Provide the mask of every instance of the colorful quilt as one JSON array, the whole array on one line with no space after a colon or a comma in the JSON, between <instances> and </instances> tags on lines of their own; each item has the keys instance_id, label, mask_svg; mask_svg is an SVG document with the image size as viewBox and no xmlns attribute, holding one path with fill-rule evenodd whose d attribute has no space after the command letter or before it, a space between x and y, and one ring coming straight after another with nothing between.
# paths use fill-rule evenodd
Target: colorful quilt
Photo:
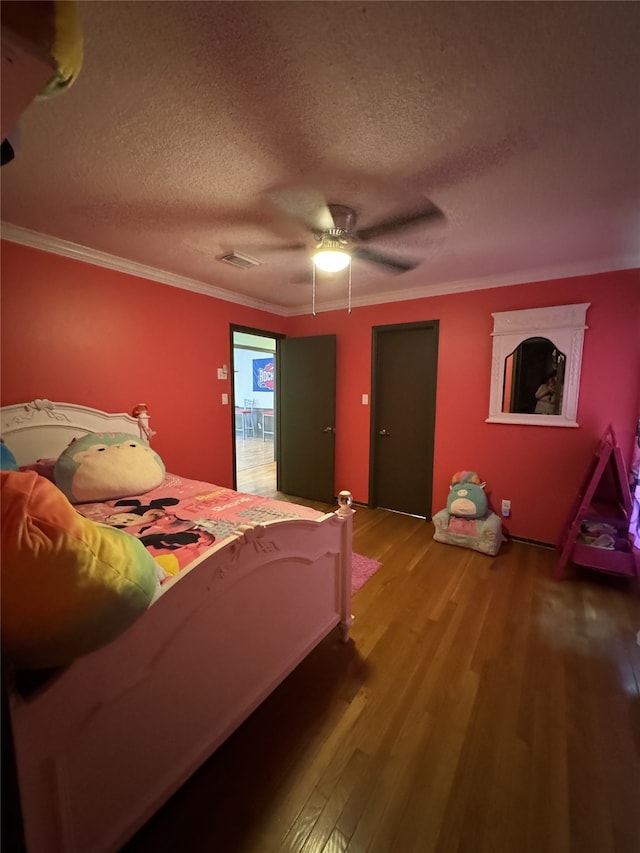
<instances>
[{"instance_id":1,"label":"colorful quilt","mask_svg":"<svg viewBox=\"0 0 640 853\"><path fill-rule=\"evenodd\" d=\"M191 480L167 473L162 485L140 496L102 502L79 504L75 507L82 515L94 521L120 529L139 539L170 576L175 574L204 553L213 545L219 543L233 535L240 525L261 523L288 518L316 518L323 514L313 509L286 502L239 492L205 482Z\"/></svg>"}]
</instances>

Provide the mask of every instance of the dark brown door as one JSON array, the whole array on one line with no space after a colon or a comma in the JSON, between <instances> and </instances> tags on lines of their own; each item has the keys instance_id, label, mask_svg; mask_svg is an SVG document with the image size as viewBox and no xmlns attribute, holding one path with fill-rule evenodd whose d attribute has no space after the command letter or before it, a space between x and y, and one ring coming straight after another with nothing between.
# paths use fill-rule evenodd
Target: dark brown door
<instances>
[{"instance_id":1,"label":"dark brown door","mask_svg":"<svg viewBox=\"0 0 640 853\"><path fill-rule=\"evenodd\" d=\"M438 340L438 320L416 323L374 327L372 345L372 409L370 503L376 506L431 519Z\"/></svg>"},{"instance_id":2,"label":"dark brown door","mask_svg":"<svg viewBox=\"0 0 640 853\"><path fill-rule=\"evenodd\" d=\"M335 497L334 477L335 459L336 338L333 334L301 338L286 338L278 341L276 357L276 388L278 416L278 490L290 495L331 503Z\"/></svg>"}]
</instances>

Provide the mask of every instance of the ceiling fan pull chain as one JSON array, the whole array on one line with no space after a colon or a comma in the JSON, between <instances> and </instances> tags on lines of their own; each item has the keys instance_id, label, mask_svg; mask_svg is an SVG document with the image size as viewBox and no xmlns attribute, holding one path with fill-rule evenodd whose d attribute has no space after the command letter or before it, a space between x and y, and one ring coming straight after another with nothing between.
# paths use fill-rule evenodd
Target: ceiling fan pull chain
<instances>
[{"instance_id":1,"label":"ceiling fan pull chain","mask_svg":"<svg viewBox=\"0 0 640 853\"><path fill-rule=\"evenodd\" d=\"M316 294L316 277L315 264L312 264L312 315L316 316L315 304Z\"/></svg>"},{"instance_id":2,"label":"ceiling fan pull chain","mask_svg":"<svg viewBox=\"0 0 640 853\"><path fill-rule=\"evenodd\" d=\"M348 270L349 270L348 275L348 314L350 314L352 309L351 307L352 295L352 265L353 264L349 263Z\"/></svg>"}]
</instances>

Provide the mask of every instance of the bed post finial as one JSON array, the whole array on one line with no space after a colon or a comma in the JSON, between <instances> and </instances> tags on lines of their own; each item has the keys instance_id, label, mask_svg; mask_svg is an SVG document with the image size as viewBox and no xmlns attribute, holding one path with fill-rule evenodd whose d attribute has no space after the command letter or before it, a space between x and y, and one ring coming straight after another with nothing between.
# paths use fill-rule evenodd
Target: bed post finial
<instances>
[{"instance_id":1,"label":"bed post finial","mask_svg":"<svg viewBox=\"0 0 640 853\"><path fill-rule=\"evenodd\" d=\"M157 433L149 427L149 417L147 405L146 403L139 403L134 408L132 412L133 417L137 418L141 437L150 443L151 438Z\"/></svg>"},{"instance_id":2,"label":"bed post finial","mask_svg":"<svg viewBox=\"0 0 640 853\"><path fill-rule=\"evenodd\" d=\"M344 517L351 515L354 511L351 507L353 500L352 493L348 490L340 490L338 497L338 505L337 516Z\"/></svg>"},{"instance_id":3,"label":"bed post finial","mask_svg":"<svg viewBox=\"0 0 640 853\"><path fill-rule=\"evenodd\" d=\"M342 642L348 643L349 631L354 619L351 613L352 581L352 517L355 512L352 507L353 499L352 493L348 490L341 490L338 495L338 508L335 513L343 521L343 525L341 534L342 540L340 559L340 585L341 589L340 604L340 614L339 629Z\"/></svg>"}]
</instances>

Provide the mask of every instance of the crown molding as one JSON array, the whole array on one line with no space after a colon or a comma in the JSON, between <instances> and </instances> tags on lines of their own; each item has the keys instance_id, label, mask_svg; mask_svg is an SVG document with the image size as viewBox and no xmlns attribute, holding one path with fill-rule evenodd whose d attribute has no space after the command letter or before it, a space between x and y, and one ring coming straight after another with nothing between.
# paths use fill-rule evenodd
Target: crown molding
<instances>
[{"instance_id":1,"label":"crown molding","mask_svg":"<svg viewBox=\"0 0 640 853\"><path fill-rule=\"evenodd\" d=\"M585 264L571 264L514 272L501 275L425 285L400 291L392 291L374 294L369 297L352 299L352 308L406 301L480 290L565 279L630 269L640 269L640 254L601 260ZM347 306L347 299L341 299L315 306L317 313L333 310L344 310ZM288 312L289 316L304 314L307 310L292 309Z\"/></svg>"},{"instance_id":2,"label":"crown molding","mask_svg":"<svg viewBox=\"0 0 640 853\"><path fill-rule=\"evenodd\" d=\"M262 301L199 281L165 271L8 223L2 222L0 237L9 241L164 284L281 316L298 316L310 313L310 306L286 307ZM620 270L640 268L640 254L604 259L584 264L568 264L508 273L502 275L428 284L399 291L382 292L352 300L352 308L427 298L465 292L604 273ZM336 310L343 310L348 306L345 298L315 305L318 314Z\"/></svg>"},{"instance_id":3,"label":"crown molding","mask_svg":"<svg viewBox=\"0 0 640 853\"><path fill-rule=\"evenodd\" d=\"M0 235L5 240L84 262L89 264L106 268L222 300L265 311L273 314L286 315L286 310L279 306L219 288L203 282L135 262L74 243L27 229L2 221Z\"/></svg>"}]
</instances>

